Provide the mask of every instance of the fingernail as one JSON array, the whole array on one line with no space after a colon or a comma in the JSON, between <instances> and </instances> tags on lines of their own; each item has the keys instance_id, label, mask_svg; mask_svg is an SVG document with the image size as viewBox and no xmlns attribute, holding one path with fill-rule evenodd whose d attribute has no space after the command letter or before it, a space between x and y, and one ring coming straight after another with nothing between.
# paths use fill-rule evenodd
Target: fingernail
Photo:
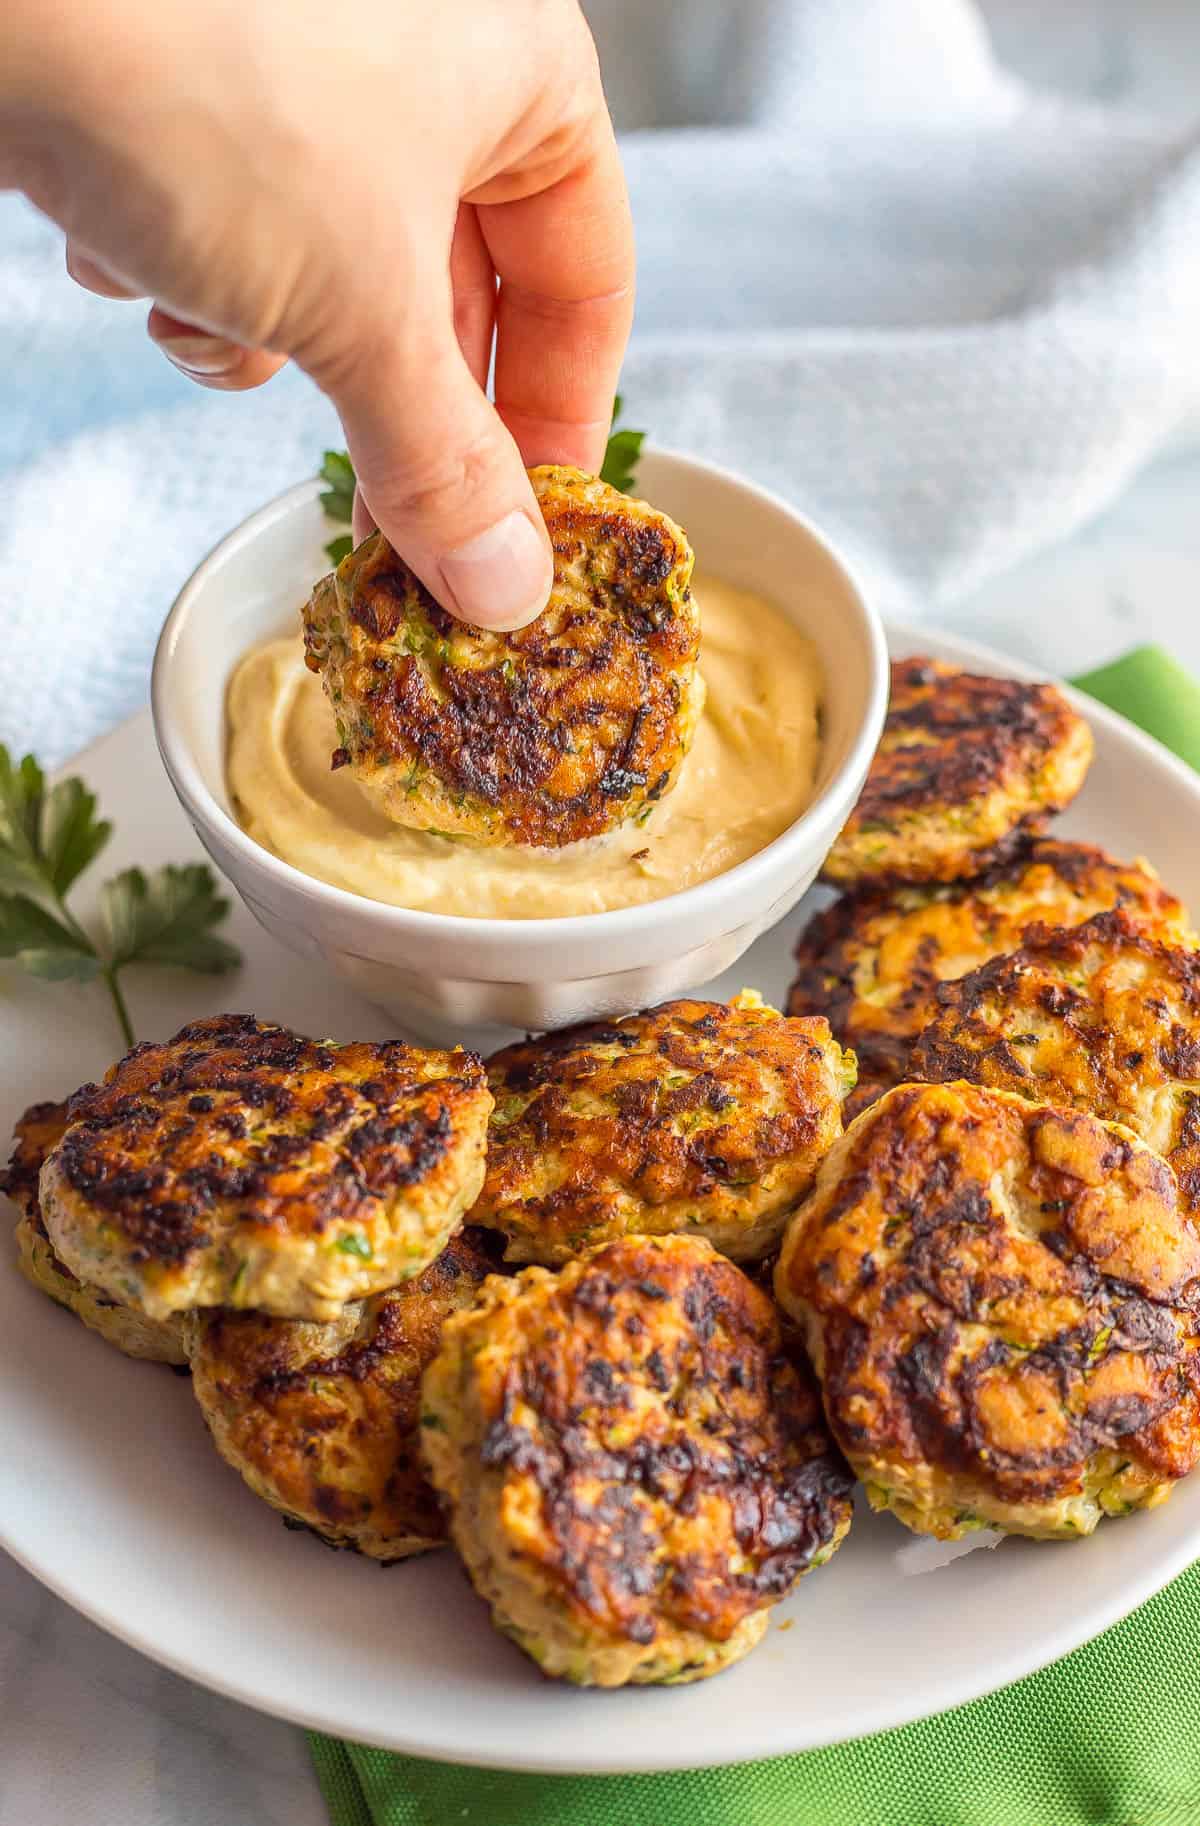
<instances>
[{"instance_id":1,"label":"fingernail","mask_svg":"<svg viewBox=\"0 0 1200 1826\"><path fill-rule=\"evenodd\" d=\"M523 512L515 509L486 531L446 555L441 562L441 573L458 614L465 620L495 630L511 630L524 626L546 607L553 576L552 561L546 543Z\"/></svg>"},{"instance_id":2,"label":"fingernail","mask_svg":"<svg viewBox=\"0 0 1200 1826\"><path fill-rule=\"evenodd\" d=\"M223 339L202 334L155 338L157 345L173 364L187 375L209 377L230 374L242 363L243 351L239 346Z\"/></svg>"}]
</instances>

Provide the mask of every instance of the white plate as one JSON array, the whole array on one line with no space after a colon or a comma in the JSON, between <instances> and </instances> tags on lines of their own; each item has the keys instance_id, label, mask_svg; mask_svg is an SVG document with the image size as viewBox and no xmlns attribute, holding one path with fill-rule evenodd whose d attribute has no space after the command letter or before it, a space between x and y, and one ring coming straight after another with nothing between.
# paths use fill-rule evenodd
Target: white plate
<instances>
[{"instance_id":1,"label":"white plate","mask_svg":"<svg viewBox=\"0 0 1200 1826\"><path fill-rule=\"evenodd\" d=\"M337 1735L430 1757L551 1772L661 1770L718 1764L810 1748L905 1722L956 1705L1033 1671L1094 1635L1152 1594L1200 1553L1200 1476L1157 1511L1106 1524L1086 1543L1043 1545L1010 1540L921 1577L902 1576L896 1554L911 1539L892 1518L860 1515L842 1552L779 1609L763 1646L718 1680L678 1689L583 1692L549 1683L490 1625L449 1552L384 1570L285 1529L214 1454L185 1379L122 1358L9 1272L0 1275L0 1542L38 1578L99 1624L167 1666L247 1703ZM1200 907L1200 781L1149 739L1085 700L1097 737L1097 759L1081 801L1059 828L1103 843L1122 855L1148 854L1183 898ZM166 1036L185 1020L224 1007L247 1009L315 1033L370 1038L390 1032L387 1019L281 951L239 908L233 924L247 961L241 977L224 981L142 972L133 990L135 1021L142 1036ZM64 1093L102 1070L114 1052L112 1022L98 992L46 987L6 970L0 1000L0 1132L31 1099ZM147 715L95 745L79 763L119 830L105 867L189 857L196 844L159 767ZM789 951L802 916L795 913L712 989L721 996L750 983L777 999L789 983ZM1022 668L960 642L896 630L897 651L924 650L983 669L1021 674Z\"/></svg>"}]
</instances>

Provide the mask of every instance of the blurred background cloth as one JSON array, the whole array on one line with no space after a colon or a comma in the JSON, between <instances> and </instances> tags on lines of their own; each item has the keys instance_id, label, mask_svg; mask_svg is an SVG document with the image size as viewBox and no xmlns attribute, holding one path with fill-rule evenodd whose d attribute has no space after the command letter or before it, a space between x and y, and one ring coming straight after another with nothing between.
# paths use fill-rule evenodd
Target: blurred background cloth
<instances>
[{"instance_id":1,"label":"blurred background cloth","mask_svg":"<svg viewBox=\"0 0 1200 1826\"><path fill-rule=\"evenodd\" d=\"M848 544L883 607L911 618L949 610L983 581L1097 514L1150 458L1200 436L1200 98L1187 93L1200 51L1200 9L1164 0L1056 0L1057 28L1029 1L881 0L587 0L624 145L640 243L640 310L623 385L629 422L775 486ZM175 590L206 547L253 506L315 467L322 446L339 438L331 412L299 375L286 374L257 396L199 396L143 343L141 308L92 300L64 279L58 234L16 202L0 205L0 473L0 576L6 635L0 659L0 737L57 760L144 701L151 642ZM1013 57L1032 41L1043 47L1035 81L999 64L988 29ZM1171 55L1153 57L1154 34L1173 33Z\"/></svg>"}]
</instances>

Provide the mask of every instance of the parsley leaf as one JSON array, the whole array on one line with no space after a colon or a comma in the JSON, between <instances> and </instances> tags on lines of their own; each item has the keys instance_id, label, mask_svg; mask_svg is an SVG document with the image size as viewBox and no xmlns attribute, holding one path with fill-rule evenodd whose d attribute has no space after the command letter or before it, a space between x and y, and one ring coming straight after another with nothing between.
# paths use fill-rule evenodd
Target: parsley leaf
<instances>
[{"instance_id":1,"label":"parsley leaf","mask_svg":"<svg viewBox=\"0 0 1200 1826\"><path fill-rule=\"evenodd\" d=\"M102 891L102 913L109 959L115 969L134 961L183 966L204 973L218 974L235 967L240 960L235 948L210 930L228 915L229 902L218 894L211 870L205 864L167 865L148 877L138 868L127 869L106 883Z\"/></svg>"},{"instance_id":2,"label":"parsley leaf","mask_svg":"<svg viewBox=\"0 0 1200 1826\"><path fill-rule=\"evenodd\" d=\"M318 477L327 485L319 497L326 516L336 522L347 523L351 522L356 481L354 468L347 452L326 450ZM331 563L336 567L353 548L352 534L341 534L323 547Z\"/></svg>"},{"instance_id":3,"label":"parsley leaf","mask_svg":"<svg viewBox=\"0 0 1200 1826\"><path fill-rule=\"evenodd\" d=\"M73 777L56 784L43 800L40 832L41 848L55 893L64 894L107 844L112 832L111 822L95 818L96 799L79 778Z\"/></svg>"},{"instance_id":4,"label":"parsley leaf","mask_svg":"<svg viewBox=\"0 0 1200 1826\"><path fill-rule=\"evenodd\" d=\"M81 939L25 894L0 895L0 958L11 958L32 974L51 980L92 980L101 971L100 961Z\"/></svg>"},{"instance_id":5,"label":"parsley leaf","mask_svg":"<svg viewBox=\"0 0 1200 1826\"><path fill-rule=\"evenodd\" d=\"M600 473L602 481L628 494L635 484L637 467L646 435L644 431L617 428L623 407L623 397L618 394L614 401L612 427Z\"/></svg>"},{"instance_id":6,"label":"parsley leaf","mask_svg":"<svg viewBox=\"0 0 1200 1826\"><path fill-rule=\"evenodd\" d=\"M205 972L226 971L241 961L236 949L212 932L230 910L206 864L168 865L147 878L138 868L125 870L102 888L101 914L105 943L99 946L67 908L66 892L108 843L113 826L96 816L96 799L81 779L72 776L49 787L37 759L28 755L16 764L0 743L0 955L44 980L104 981L128 1047L135 1041L118 975L131 962L174 964Z\"/></svg>"},{"instance_id":7,"label":"parsley leaf","mask_svg":"<svg viewBox=\"0 0 1200 1826\"><path fill-rule=\"evenodd\" d=\"M635 484L637 466L646 433L623 429L609 437L601 478L622 492L629 493Z\"/></svg>"},{"instance_id":8,"label":"parsley leaf","mask_svg":"<svg viewBox=\"0 0 1200 1826\"><path fill-rule=\"evenodd\" d=\"M47 791L43 771L31 754L14 766L6 749L0 744L0 886L29 887L52 896L62 895L107 842L112 825L95 817L95 798L78 778L65 780Z\"/></svg>"},{"instance_id":9,"label":"parsley leaf","mask_svg":"<svg viewBox=\"0 0 1200 1826\"><path fill-rule=\"evenodd\" d=\"M326 450L318 477L327 485L319 497L326 516L336 521L347 523L351 521L356 478L352 462L347 452Z\"/></svg>"}]
</instances>

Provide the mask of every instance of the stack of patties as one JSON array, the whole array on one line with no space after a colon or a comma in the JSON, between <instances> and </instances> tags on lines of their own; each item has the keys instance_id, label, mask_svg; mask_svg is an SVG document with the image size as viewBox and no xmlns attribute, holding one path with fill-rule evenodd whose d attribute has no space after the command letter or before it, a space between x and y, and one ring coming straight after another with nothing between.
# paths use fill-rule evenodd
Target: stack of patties
<instances>
[{"instance_id":1,"label":"stack of patties","mask_svg":"<svg viewBox=\"0 0 1200 1826\"><path fill-rule=\"evenodd\" d=\"M746 1654L765 1633L769 1608L832 1554L849 1528L851 1477L828 1437L808 1363L753 1272L770 1256L841 1127L841 1106L855 1072L822 1019L788 1019L748 991L729 1004L686 1000L528 1041L497 1054L487 1067L494 1098L486 1180L471 1219L500 1233L510 1262L535 1264L510 1279L492 1278L473 1307L447 1321L440 1350L425 1376L422 1438L431 1477L446 1506L451 1537L496 1624L550 1673L584 1685L690 1681L708 1676Z\"/></svg>"},{"instance_id":2,"label":"stack of patties","mask_svg":"<svg viewBox=\"0 0 1200 1826\"><path fill-rule=\"evenodd\" d=\"M193 1387L220 1452L285 1520L387 1562L451 1539L497 1624L551 1673L585 1685L701 1679L743 1656L765 1633L769 1608L832 1554L849 1528L851 1475L829 1438L809 1365L754 1272L768 1260L836 1138L855 1069L822 1020L786 1018L748 991L731 1004L686 1001L512 1046L483 1068L471 1054L313 1042L242 1016L193 1023L165 1045L141 1046L64 1105L39 1105L22 1120L7 1187L21 1207L20 1260L32 1279L123 1350L191 1366ZM503 1250L511 1261L542 1263L517 1275L493 1273Z\"/></svg>"},{"instance_id":3,"label":"stack of patties","mask_svg":"<svg viewBox=\"0 0 1200 1826\"><path fill-rule=\"evenodd\" d=\"M185 1363L218 1450L284 1518L386 1563L449 1539L496 1624L553 1676L600 1686L702 1679L742 1657L764 1635L770 1609L847 1534L854 1471L873 1505L943 1538L987 1525L1046 1539L1086 1535L1100 1518L1159 1503L1193 1466L1200 1440L1200 970L1183 909L1147 867L1041 834L1083 783L1091 732L1052 686L976 678L918 659L894 667L892 712L864 796L826 866L844 896L805 931L788 1015L747 991L728 1004L687 999L515 1044L494 1056L312 1041L243 1016L220 1017L128 1054L104 1081L24 1118L7 1185L21 1207L20 1261L34 1282L129 1354ZM410 818L492 843L569 841L643 812L669 784L695 720L694 623L682 534L571 473L553 471L538 486L563 521L556 619L511 652L439 619L399 560L376 540L345 561L334 582L363 638L336 650L316 609L308 617L309 654L344 697L341 754ZM576 704L594 737L561 768L546 721L574 616L623 655L603 718ZM463 742L471 719L514 729L485 776ZM662 719L636 713L642 674L661 685ZM650 538L631 620L626 571ZM536 753L538 790L520 787Z\"/></svg>"},{"instance_id":4,"label":"stack of patties","mask_svg":"<svg viewBox=\"0 0 1200 1826\"><path fill-rule=\"evenodd\" d=\"M1016 947L1032 926L1070 927L1117 906L1155 936L1177 942L1189 940L1187 912L1145 861L1120 862L1097 847L1043 836L1044 827L1082 786L1092 753L1091 732L1054 686L970 675L918 657L893 663L891 704L883 738L858 806L826 861L825 878L844 892L811 920L801 936L788 1010L797 1015L825 1014L837 1039L857 1053L860 1080L851 1109L856 1114L887 1088L912 1077L912 1046L937 1008L938 988Z\"/></svg>"},{"instance_id":5,"label":"stack of patties","mask_svg":"<svg viewBox=\"0 0 1200 1826\"><path fill-rule=\"evenodd\" d=\"M423 1052L404 1045L316 1042L248 1016L229 1015L189 1024L167 1043L141 1045L64 1105L36 1105L21 1122L7 1186L20 1208L19 1262L33 1282L127 1354L192 1366L195 1391L218 1448L255 1491L296 1523L386 1562L426 1548L444 1537L438 1508L421 1472L416 1444L420 1378L447 1315L472 1297L491 1264L456 1232L482 1184L487 1121L492 1104L480 1060L464 1052Z\"/></svg>"},{"instance_id":6,"label":"stack of patties","mask_svg":"<svg viewBox=\"0 0 1200 1826\"><path fill-rule=\"evenodd\" d=\"M426 1376L421 1446L456 1548L497 1623L550 1673L587 1685L700 1679L743 1655L764 1633L769 1606L834 1549L849 1525L849 1474L830 1446L807 1365L789 1357L772 1301L734 1262L754 1267L771 1254L841 1127L841 1106L855 1071L823 1020L786 1019L750 994L733 1005L685 1001L511 1046L487 1066L494 1100L485 1184L470 1218L500 1239L508 1263L538 1265L487 1282L476 1301L449 1320ZM394 820L483 844L559 847L647 818L675 781L704 702L690 546L668 517L577 471L545 468L530 473L555 551L555 584L546 613L517 634L493 634L449 618L378 535L316 589L304 615L308 664L321 674L338 722L338 755Z\"/></svg>"},{"instance_id":7,"label":"stack of patties","mask_svg":"<svg viewBox=\"0 0 1200 1826\"><path fill-rule=\"evenodd\" d=\"M1186 912L1145 862L1120 863L1095 847L1043 837L1044 824L1081 786L1092 748L1088 728L1053 687L970 676L919 658L895 664L888 726L860 804L830 857L825 874L847 891L803 932L790 1008L824 1015L861 1062L856 1118L822 1164L815 1192L790 1225L774 1280L779 1301L801 1328L821 1382L827 1419L874 1506L945 1540L987 1526L1047 1539L1085 1536L1101 1518L1160 1503L1195 1463L1200 1441L1200 976Z\"/></svg>"},{"instance_id":8,"label":"stack of patties","mask_svg":"<svg viewBox=\"0 0 1200 1826\"><path fill-rule=\"evenodd\" d=\"M168 1046L138 1049L65 1111L30 1114L13 1188L40 1210L39 1256L101 1308L170 1332L154 1354L187 1359L214 1440L251 1486L290 1519L386 1561L450 1536L495 1621L550 1673L584 1684L696 1680L743 1656L765 1632L769 1608L834 1551L849 1526L851 1476L828 1436L811 1372L757 1275L838 1136L855 1069L823 1018L787 1018L749 992L732 1004L686 1001L509 1047L484 1068L469 1055L319 1044L236 1018L189 1027ZM483 844L555 848L647 818L675 781L704 702L690 547L670 519L579 471L543 468L531 476L555 550L555 586L545 614L516 634L494 634L448 618L378 534L317 587L303 614L307 660L321 675L339 725L335 756L395 820ZM491 1276L484 1238L524 1271Z\"/></svg>"}]
</instances>

